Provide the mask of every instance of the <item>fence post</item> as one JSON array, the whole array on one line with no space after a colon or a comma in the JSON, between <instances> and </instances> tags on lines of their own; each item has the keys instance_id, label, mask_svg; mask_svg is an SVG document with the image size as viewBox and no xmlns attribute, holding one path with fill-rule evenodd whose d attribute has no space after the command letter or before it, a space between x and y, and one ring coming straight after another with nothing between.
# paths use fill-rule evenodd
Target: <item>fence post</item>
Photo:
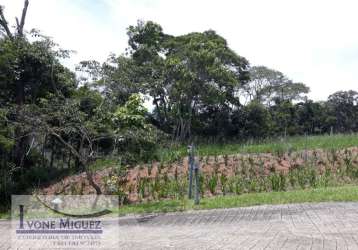
<instances>
[{"instance_id":1,"label":"fence post","mask_svg":"<svg viewBox=\"0 0 358 250\"><path fill-rule=\"evenodd\" d=\"M199 165L195 163L195 152L194 145L192 144L188 146L188 151L189 171L189 185L188 196L190 200L192 197L193 176L194 173L195 189L195 203L196 205L199 204L199 188L200 190L199 183Z\"/></svg>"},{"instance_id":2,"label":"fence post","mask_svg":"<svg viewBox=\"0 0 358 250\"><path fill-rule=\"evenodd\" d=\"M195 164L194 170L195 172L195 205L198 205L199 203L199 198L200 200L199 195L200 195L199 192L199 187L200 189L199 182L199 168L198 164Z\"/></svg>"},{"instance_id":3,"label":"fence post","mask_svg":"<svg viewBox=\"0 0 358 250\"><path fill-rule=\"evenodd\" d=\"M188 153L189 169L189 183L188 198L191 199L192 197L192 187L193 175L194 161L193 148L193 144L192 144L188 146Z\"/></svg>"}]
</instances>

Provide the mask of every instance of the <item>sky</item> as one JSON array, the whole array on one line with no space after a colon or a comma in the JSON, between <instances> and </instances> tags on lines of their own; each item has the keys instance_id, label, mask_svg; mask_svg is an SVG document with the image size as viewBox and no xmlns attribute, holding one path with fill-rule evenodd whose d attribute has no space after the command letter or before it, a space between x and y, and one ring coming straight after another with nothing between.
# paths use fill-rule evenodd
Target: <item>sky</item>
<instances>
[{"instance_id":1,"label":"sky","mask_svg":"<svg viewBox=\"0 0 358 250\"><path fill-rule=\"evenodd\" d=\"M126 28L130 25L135 25L139 19L146 21L150 20L159 23L166 34L179 35L212 29L227 40L229 45L235 52L249 60L251 65L263 65L282 72L295 81L304 83L312 89L309 97L315 100L324 100L335 91L352 89L358 91L358 34L357 30L358 18L358 1L354 0L30 0L26 26L27 31L34 28L51 37L63 48L77 51L65 64L72 69L80 60L93 60L104 61L110 53L123 54L127 45ZM15 16L20 16L24 0L0 0L0 5L5 5L5 13L9 22L14 25Z\"/></svg>"}]
</instances>

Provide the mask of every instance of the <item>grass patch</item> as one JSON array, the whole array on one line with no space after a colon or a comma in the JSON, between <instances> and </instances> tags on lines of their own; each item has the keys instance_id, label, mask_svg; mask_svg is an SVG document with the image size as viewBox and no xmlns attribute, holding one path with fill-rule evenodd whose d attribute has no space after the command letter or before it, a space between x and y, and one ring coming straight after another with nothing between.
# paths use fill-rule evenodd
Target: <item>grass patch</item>
<instances>
[{"instance_id":1,"label":"grass patch","mask_svg":"<svg viewBox=\"0 0 358 250\"><path fill-rule=\"evenodd\" d=\"M217 143L201 143L197 144L197 154L201 156L205 156L226 155L242 153L282 153L282 152L318 149L341 149L349 147L358 146L358 134L337 134L335 135L305 136L296 136L279 139L280 138L272 139L268 139L260 141L243 143L238 143L228 142L219 144ZM164 162L170 162L175 161L187 155L187 145L172 145L174 146L161 148L158 152L159 158Z\"/></svg>"},{"instance_id":2,"label":"grass patch","mask_svg":"<svg viewBox=\"0 0 358 250\"><path fill-rule=\"evenodd\" d=\"M184 199L168 200L138 204L125 205L112 212L121 216L132 214L161 213L195 210L201 210L227 208L242 207L268 204L266 205L285 204L295 203L318 202L335 202L358 201L358 186L347 185L346 186L299 190L282 192L252 193L237 195L217 196L209 198L202 198L199 205L195 205L193 200ZM0 219L10 219L10 212L0 212Z\"/></svg>"},{"instance_id":3,"label":"grass patch","mask_svg":"<svg viewBox=\"0 0 358 250\"><path fill-rule=\"evenodd\" d=\"M168 200L132 205L127 205L119 208L116 212L120 215L132 214L153 213L169 212L191 210L214 209L225 208L241 207L268 204L286 204L293 203L316 202L330 202L337 201L335 202L350 201L358 201L358 186L343 186L339 187L335 187L310 189L282 192L256 193L251 193L239 195L225 196L217 196L209 198L202 198L199 205L194 205L193 200Z\"/></svg>"},{"instance_id":4,"label":"grass patch","mask_svg":"<svg viewBox=\"0 0 358 250\"><path fill-rule=\"evenodd\" d=\"M11 216L9 211L7 212L0 212L0 219L10 219Z\"/></svg>"},{"instance_id":5,"label":"grass patch","mask_svg":"<svg viewBox=\"0 0 358 250\"><path fill-rule=\"evenodd\" d=\"M105 159L98 159L95 161L90 165L88 167L89 170L94 171L102 170L109 167L114 166L119 166L121 165L119 160L117 159L107 158L103 158Z\"/></svg>"}]
</instances>

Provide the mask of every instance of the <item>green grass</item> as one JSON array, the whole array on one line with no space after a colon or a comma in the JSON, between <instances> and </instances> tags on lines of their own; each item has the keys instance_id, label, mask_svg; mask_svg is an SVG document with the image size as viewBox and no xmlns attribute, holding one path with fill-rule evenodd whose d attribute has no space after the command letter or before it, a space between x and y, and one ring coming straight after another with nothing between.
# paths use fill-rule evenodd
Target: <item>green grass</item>
<instances>
[{"instance_id":1,"label":"green grass","mask_svg":"<svg viewBox=\"0 0 358 250\"><path fill-rule=\"evenodd\" d=\"M88 169L93 170L91 171L104 170L102 169L107 168L113 166L118 166L120 165L120 161L117 159L107 158L103 158L105 159L98 159L92 163L92 164L88 166Z\"/></svg>"},{"instance_id":2,"label":"green grass","mask_svg":"<svg viewBox=\"0 0 358 250\"><path fill-rule=\"evenodd\" d=\"M270 139L259 142L235 143L229 143L219 144L215 143L199 144L196 146L198 155L203 156L228 155L242 153L279 153L291 151L298 151L308 149L341 149L349 147L358 146L358 134L339 134L330 136L329 135L313 136L300 136L288 137L285 139ZM177 160L187 155L187 149L185 145L177 146L162 148L158 151L159 157L163 162L169 162Z\"/></svg>"},{"instance_id":3,"label":"green grass","mask_svg":"<svg viewBox=\"0 0 358 250\"><path fill-rule=\"evenodd\" d=\"M277 204L300 203L308 202L351 201L358 201L358 186L343 186L339 187L335 187L312 189L282 192L256 193L251 193L239 195L225 196L217 196L210 198L205 198L201 200L199 205L194 205L193 200L168 200L132 205L127 205L122 207L117 211L119 215L133 214L150 213L172 212L177 211L192 210L211 209L226 208L241 207L268 204Z\"/></svg>"},{"instance_id":4,"label":"green grass","mask_svg":"<svg viewBox=\"0 0 358 250\"><path fill-rule=\"evenodd\" d=\"M234 142L216 143L200 143L196 144L196 154L200 156L233 155L231 154L246 153L282 153L290 151L298 151L306 149L341 149L354 146L358 146L358 134L335 134L337 135L303 136L297 136L284 138L269 139L258 141L254 141L243 143ZM181 159L187 155L187 145L174 144L170 146L161 146L153 156L153 160L157 160L161 162L173 162ZM121 164L119 158L113 157L95 160L88 168L94 171L110 167L119 167Z\"/></svg>"},{"instance_id":5,"label":"green grass","mask_svg":"<svg viewBox=\"0 0 358 250\"><path fill-rule=\"evenodd\" d=\"M0 219L10 219L11 215L10 217L10 212L0 212Z\"/></svg>"},{"instance_id":6,"label":"green grass","mask_svg":"<svg viewBox=\"0 0 358 250\"><path fill-rule=\"evenodd\" d=\"M311 202L335 202L358 201L358 186L346 185L348 186L333 187L301 190L281 192L255 193L251 193L239 195L217 196L209 198L202 198L199 205L195 205L193 201L188 199L180 200L167 200L137 204L127 205L121 207L113 212L121 216L132 214L161 213L180 211L214 209L240 207L268 204L272 205L277 204L302 203ZM10 212L0 212L0 219L10 219Z\"/></svg>"}]
</instances>

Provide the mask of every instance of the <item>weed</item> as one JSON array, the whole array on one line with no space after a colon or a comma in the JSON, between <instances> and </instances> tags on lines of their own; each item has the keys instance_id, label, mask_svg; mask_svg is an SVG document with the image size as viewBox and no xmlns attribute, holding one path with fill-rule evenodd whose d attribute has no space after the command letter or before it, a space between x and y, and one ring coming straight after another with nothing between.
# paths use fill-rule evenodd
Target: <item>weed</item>
<instances>
[{"instance_id":1,"label":"weed","mask_svg":"<svg viewBox=\"0 0 358 250\"><path fill-rule=\"evenodd\" d=\"M235 192L238 196L239 195L243 192L242 184L242 180L240 178L236 178L235 187Z\"/></svg>"},{"instance_id":2,"label":"weed","mask_svg":"<svg viewBox=\"0 0 358 250\"><path fill-rule=\"evenodd\" d=\"M224 156L224 163L226 167L228 164L228 156L226 153Z\"/></svg>"},{"instance_id":3,"label":"weed","mask_svg":"<svg viewBox=\"0 0 358 250\"><path fill-rule=\"evenodd\" d=\"M271 174L269 178L271 183L271 187L273 191L285 191L286 189L286 176L282 173L279 174L275 173L273 174Z\"/></svg>"},{"instance_id":4,"label":"weed","mask_svg":"<svg viewBox=\"0 0 358 250\"><path fill-rule=\"evenodd\" d=\"M143 199L145 196L145 191L146 191L145 189L148 181L147 178L144 178L140 179L140 180L138 184L138 190L141 198Z\"/></svg>"},{"instance_id":5,"label":"weed","mask_svg":"<svg viewBox=\"0 0 358 250\"><path fill-rule=\"evenodd\" d=\"M292 188L293 189L295 188L297 181L295 171L297 170L293 170L289 172L288 176L290 185Z\"/></svg>"},{"instance_id":6,"label":"weed","mask_svg":"<svg viewBox=\"0 0 358 250\"><path fill-rule=\"evenodd\" d=\"M258 184L256 178L252 178L254 179L250 179L248 183L249 184L248 189L249 192L254 192L258 191Z\"/></svg>"},{"instance_id":7,"label":"weed","mask_svg":"<svg viewBox=\"0 0 358 250\"><path fill-rule=\"evenodd\" d=\"M301 168L296 171L297 177L297 181L299 185L302 189L305 189L306 185L306 179L305 172L306 172L304 168Z\"/></svg>"},{"instance_id":8,"label":"weed","mask_svg":"<svg viewBox=\"0 0 358 250\"><path fill-rule=\"evenodd\" d=\"M331 170L329 169L325 169L324 173L319 177L319 182L318 186L323 187L328 187L331 179Z\"/></svg>"},{"instance_id":9,"label":"weed","mask_svg":"<svg viewBox=\"0 0 358 250\"><path fill-rule=\"evenodd\" d=\"M217 185L218 183L218 178L216 174L214 174L207 180L207 184L209 191L213 194L215 194Z\"/></svg>"},{"instance_id":10,"label":"weed","mask_svg":"<svg viewBox=\"0 0 358 250\"><path fill-rule=\"evenodd\" d=\"M221 190L224 195L226 194L226 190L227 178L225 174L221 174L220 176Z\"/></svg>"},{"instance_id":11,"label":"weed","mask_svg":"<svg viewBox=\"0 0 358 250\"><path fill-rule=\"evenodd\" d=\"M228 192L232 194L233 193L235 192L235 180L234 178L230 178L227 183L228 183Z\"/></svg>"},{"instance_id":12,"label":"weed","mask_svg":"<svg viewBox=\"0 0 358 250\"><path fill-rule=\"evenodd\" d=\"M273 191L279 191L280 189L280 177L275 173L273 174L271 174L269 178L271 183L271 187Z\"/></svg>"},{"instance_id":13,"label":"weed","mask_svg":"<svg viewBox=\"0 0 358 250\"><path fill-rule=\"evenodd\" d=\"M280 191L285 191L286 189L286 177L282 172L279 174L280 182Z\"/></svg>"},{"instance_id":14,"label":"weed","mask_svg":"<svg viewBox=\"0 0 358 250\"><path fill-rule=\"evenodd\" d=\"M309 181L309 183L311 187L316 188L317 186L317 174L315 169L311 168L309 171L309 177L308 175Z\"/></svg>"}]
</instances>

